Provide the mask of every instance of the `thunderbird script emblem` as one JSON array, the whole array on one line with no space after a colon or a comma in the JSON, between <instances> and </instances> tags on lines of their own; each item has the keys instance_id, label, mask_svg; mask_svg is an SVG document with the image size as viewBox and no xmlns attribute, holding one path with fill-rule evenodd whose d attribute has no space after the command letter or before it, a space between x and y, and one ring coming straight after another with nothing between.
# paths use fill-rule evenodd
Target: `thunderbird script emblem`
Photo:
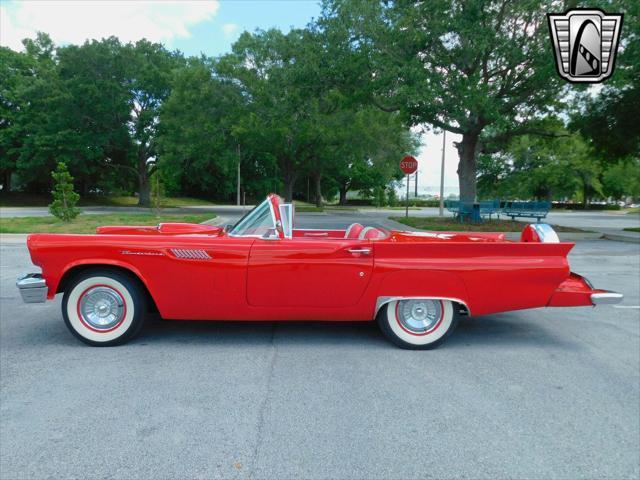
<instances>
[{"instance_id":1,"label":"thunderbird script emblem","mask_svg":"<svg viewBox=\"0 0 640 480\"><path fill-rule=\"evenodd\" d=\"M613 73L620 31L624 14L608 14L598 9L572 9L563 14L548 14L549 27L554 49L557 69L560 76L568 81L578 83L599 83L610 77Z\"/></svg>"}]
</instances>

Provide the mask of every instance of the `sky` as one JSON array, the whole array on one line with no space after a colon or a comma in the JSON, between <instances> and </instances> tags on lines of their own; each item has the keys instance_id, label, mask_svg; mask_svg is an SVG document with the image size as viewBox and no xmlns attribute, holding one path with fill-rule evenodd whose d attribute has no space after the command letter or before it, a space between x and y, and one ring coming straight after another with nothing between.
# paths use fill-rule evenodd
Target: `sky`
<instances>
[{"instance_id":1,"label":"sky","mask_svg":"<svg viewBox=\"0 0 640 480\"><path fill-rule=\"evenodd\" d=\"M233 43L243 31L276 27L284 31L294 28L302 28L321 13L319 3L314 0L223 0L175 1L99 0L84 1L76 0L0 0L0 45L17 50L22 50L21 39L28 37L33 37L38 30L48 33L56 44L79 44L88 39L98 39L114 35L125 42L143 38L162 43L170 49L177 49L188 55L201 55L216 56L229 52ZM442 147L442 136L431 133L422 134L423 148L417 157L419 162L419 191L437 191L440 179L440 166ZM457 190L457 153L452 142L459 140L456 135L447 134L445 186ZM399 161L405 154L399 152Z\"/></svg>"}]
</instances>

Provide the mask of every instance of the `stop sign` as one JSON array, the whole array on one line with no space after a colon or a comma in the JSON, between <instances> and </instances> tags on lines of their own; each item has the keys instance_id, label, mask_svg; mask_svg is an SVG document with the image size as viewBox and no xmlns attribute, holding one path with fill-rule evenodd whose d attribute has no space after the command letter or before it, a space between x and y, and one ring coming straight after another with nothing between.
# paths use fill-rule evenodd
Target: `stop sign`
<instances>
[{"instance_id":1,"label":"stop sign","mask_svg":"<svg viewBox=\"0 0 640 480\"><path fill-rule=\"evenodd\" d=\"M417 159L412 156L405 156L400 163L400 167L403 172L408 175L416 172L418 165Z\"/></svg>"}]
</instances>

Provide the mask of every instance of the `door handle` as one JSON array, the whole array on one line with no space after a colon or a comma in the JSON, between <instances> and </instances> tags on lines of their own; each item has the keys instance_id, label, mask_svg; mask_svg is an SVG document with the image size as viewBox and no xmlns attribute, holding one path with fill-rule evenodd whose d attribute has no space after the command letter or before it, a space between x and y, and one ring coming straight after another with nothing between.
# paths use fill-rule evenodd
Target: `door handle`
<instances>
[{"instance_id":1,"label":"door handle","mask_svg":"<svg viewBox=\"0 0 640 480\"><path fill-rule=\"evenodd\" d=\"M358 254L369 255L371 252L371 248L349 248L348 251L353 254Z\"/></svg>"},{"instance_id":2,"label":"door handle","mask_svg":"<svg viewBox=\"0 0 640 480\"><path fill-rule=\"evenodd\" d=\"M306 232L305 231L304 236L313 237L324 237L328 236L328 233L326 232L313 233L311 232Z\"/></svg>"}]
</instances>

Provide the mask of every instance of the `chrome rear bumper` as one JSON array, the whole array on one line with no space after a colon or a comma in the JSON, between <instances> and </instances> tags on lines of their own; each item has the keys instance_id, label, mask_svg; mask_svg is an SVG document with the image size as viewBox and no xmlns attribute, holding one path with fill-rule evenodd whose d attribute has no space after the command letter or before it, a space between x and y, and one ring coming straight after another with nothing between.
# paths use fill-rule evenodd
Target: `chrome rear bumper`
<instances>
[{"instance_id":1,"label":"chrome rear bumper","mask_svg":"<svg viewBox=\"0 0 640 480\"><path fill-rule=\"evenodd\" d=\"M623 294L618 293L614 292L601 292L599 293L595 293L591 294L591 300L594 305L617 304L621 302L624 298Z\"/></svg>"},{"instance_id":2,"label":"chrome rear bumper","mask_svg":"<svg viewBox=\"0 0 640 480\"><path fill-rule=\"evenodd\" d=\"M21 294L24 303L40 303L45 302L47 295L47 287L46 282L40 273L29 273L17 279L16 285Z\"/></svg>"}]
</instances>

